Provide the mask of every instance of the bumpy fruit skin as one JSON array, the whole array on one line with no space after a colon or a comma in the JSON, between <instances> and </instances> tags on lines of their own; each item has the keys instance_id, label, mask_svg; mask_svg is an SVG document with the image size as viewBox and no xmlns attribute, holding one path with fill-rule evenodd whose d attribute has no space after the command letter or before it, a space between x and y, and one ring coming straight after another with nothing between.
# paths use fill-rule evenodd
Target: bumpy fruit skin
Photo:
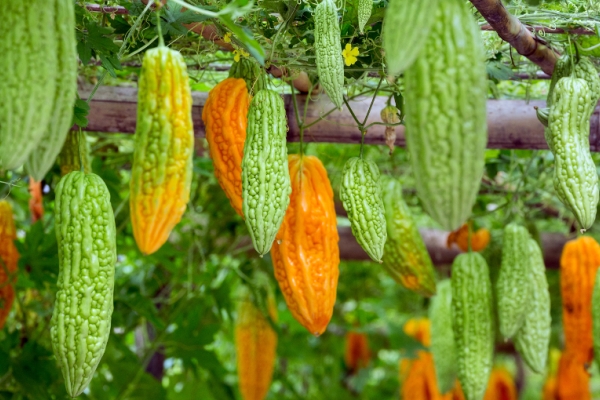
<instances>
[{"instance_id":1,"label":"bumpy fruit skin","mask_svg":"<svg viewBox=\"0 0 600 400\"><path fill-rule=\"evenodd\" d=\"M542 252L536 241L529 238L528 245L528 261L531 265L531 281L529 291L531 292L526 305L527 311L525 318L521 327L517 332L514 339L516 349L530 368L537 373L543 373L546 369L546 364L551 331L550 296L548 289Z\"/></svg>"},{"instance_id":2,"label":"bumpy fruit skin","mask_svg":"<svg viewBox=\"0 0 600 400\"><path fill-rule=\"evenodd\" d=\"M263 89L267 88L267 82L265 73L257 62L250 59L242 58L238 61L233 63L229 71L229 78L240 78L245 80L247 87L248 93L254 94Z\"/></svg>"},{"instance_id":3,"label":"bumpy fruit skin","mask_svg":"<svg viewBox=\"0 0 600 400\"><path fill-rule=\"evenodd\" d=\"M429 318L431 322L431 344L430 349L434 360L437 382L441 393L446 393L452 390L455 384L456 378L456 352L451 314L452 310L452 289L450 280L445 280L438 283L437 288L437 293L432 299L429 308Z\"/></svg>"},{"instance_id":4,"label":"bumpy fruit skin","mask_svg":"<svg viewBox=\"0 0 600 400\"><path fill-rule=\"evenodd\" d=\"M344 167L340 196L344 208L347 212L351 225L351 230L357 241L370 257L375 261L382 262L382 257L387 236L385 210L382 197L379 169L375 163L358 157L348 159Z\"/></svg>"},{"instance_id":5,"label":"bumpy fruit skin","mask_svg":"<svg viewBox=\"0 0 600 400\"><path fill-rule=\"evenodd\" d=\"M518 395L514 380L510 373L504 368L497 367L492 370L483 400L518 400Z\"/></svg>"},{"instance_id":6,"label":"bumpy fruit skin","mask_svg":"<svg viewBox=\"0 0 600 400\"><path fill-rule=\"evenodd\" d=\"M82 131L70 131L67 135L62 149L58 157L58 162L61 172L61 176L64 176L70 172L75 171L82 171L86 173L92 172L88 144L86 138L86 134Z\"/></svg>"},{"instance_id":7,"label":"bumpy fruit skin","mask_svg":"<svg viewBox=\"0 0 600 400\"><path fill-rule=\"evenodd\" d=\"M315 40L314 44L315 50L317 71L320 83L331 100L341 110L343 101L344 73L344 64L341 45L341 36L336 5L334 0L324 0L316 6L314 13L314 19L315 27L314 32Z\"/></svg>"},{"instance_id":8,"label":"bumpy fruit skin","mask_svg":"<svg viewBox=\"0 0 600 400\"><path fill-rule=\"evenodd\" d=\"M584 80L588 83L591 93L590 105L591 105L593 110L600 99L600 78L598 72L593 64L588 57L581 57L579 61L575 65L573 72L573 76Z\"/></svg>"},{"instance_id":9,"label":"bumpy fruit skin","mask_svg":"<svg viewBox=\"0 0 600 400\"><path fill-rule=\"evenodd\" d=\"M116 257L116 234L115 223L108 190L101 178L97 175L74 171L62 178L56 189L55 224L59 258L59 270L56 300L50 328L53 351L64 377L67 393L72 397L76 397L87 387L102 357L110 334Z\"/></svg>"},{"instance_id":10,"label":"bumpy fruit skin","mask_svg":"<svg viewBox=\"0 0 600 400\"><path fill-rule=\"evenodd\" d=\"M590 363L593 357L592 316L591 303L596 274L600 263L600 245L591 237L583 236L578 239L567 242L563 249L560 262L560 280L563 309L563 325L565 340L565 349L582 363Z\"/></svg>"},{"instance_id":11,"label":"bumpy fruit skin","mask_svg":"<svg viewBox=\"0 0 600 400\"><path fill-rule=\"evenodd\" d=\"M600 367L600 277L600 269L598 269L596 275L592 297L592 329L593 337L594 353L594 357L596 362Z\"/></svg>"},{"instance_id":12,"label":"bumpy fruit skin","mask_svg":"<svg viewBox=\"0 0 600 400\"><path fill-rule=\"evenodd\" d=\"M488 268L484 258L478 253L466 253L458 256L453 263L451 283L452 289L452 322L456 348L458 377L467 400L475 400L483 397L491 370L493 358L494 335L492 301L492 291Z\"/></svg>"},{"instance_id":13,"label":"bumpy fruit skin","mask_svg":"<svg viewBox=\"0 0 600 400\"><path fill-rule=\"evenodd\" d=\"M555 158L554 186L560 199L575 215L583 230L589 229L595 220L599 197L598 174L590 152L589 137L590 127L589 123L593 108L591 104L591 91L588 84L582 79L565 77L559 80L553 93L552 102L548 123L549 136Z\"/></svg>"},{"instance_id":14,"label":"bumpy fruit skin","mask_svg":"<svg viewBox=\"0 0 600 400\"><path fill-rule=\"evenodd\" d=\"M506 339L512 338L520 328L529 310L528 303L531 297L531 290L532 264L529 258L529 245L530 235L526 228L512 222L504 228L501 266L496 284L497 306L500 333Z\"/></svg>"},{"instance_id":15,"label":"bumpy fruit skin","mask_svg":"<svg viewBox=\"0 0 600 400\"><path fill-rule=\"evenodd\" d=\"M264 315L252 302L249 296L243 296L237 310L237 318L235 326L235 343L237 358L237 366L240 391L244 400L261 400L265 398L271 384L273 369L276 356L277 340L277 335ZM269 296L267 300L267 304L270 317L274 322L278 319L275 304L273 297Z\"/></svg>"},{"instance_id":16,"label":"bumpy fruit skin","mask_svg":"<svg viewBox=\"0 0 600 400\"><path fill-rule=\"evenodd\" d=\"M478 192L484 169L485 150L487 138L486 106L488 86L485 70L483 45L480 31L465 3L461 0L443 0L435 9L435 18L432 18L433 8L418 1L408 0L424 7L423 11L434 23L425 45L413 64L404 73L406 107L406 141L417 183L417 193L426 212L446 230L451 231L460 227L470 215ZM420 25L409 24L417 27L415 34L421 34ZM396 23L394 29L403 30Z\"/></svg>"},{"instance_id":17,"label":"bumpy fruit skin","mask_svg":"<svg viewBox=\"0 0 600 400\"><path fill-rule=\"evenodd\" d=\"M388 75L394 76L403 72L413 63L424 46L435 20L432 16L438 7L439 0L390 0L387 7L383 24L382 37L388 71Z\"/></svg>"},{"instance_id":18,"label":"bumpy fruit skin","mask_svg":"<svg viewBox=\"0 0 600 400\"><path fill-rule=\"evenodd\" d=\"M0 200L0 329L2 329L10 312L15 296L13 285L16 283L16 276L19 254L14 242L16 238L16 229L11 205L5 200Z\"/></svg>"},{"instance_id":19,"label":"bumpy fruit skin","mask_svg":"<svg viewBox=\"0 0 600 400\"><path fill-rule=\"evenodd\" d=\"M191 115L192 100L185 60L179 52L160 46L145 52L139 82L137 121L134 152L130 185L130 207L133 230L136 243L143 254L151 254L158 250L167 240L171 231L180 220L189 200L192 171L192 161L194 144L193 125Z\"/></svg>"},{"instance_id":20,"label":"bumpy fruit skin","mask_svg":"<svg viewBox=\"0 0 600 400\"><path fill-rule=\"evenodd\" d=\"M54 9L54 24L53 28L57 46L58 72L50 120L41 138L34 149L30 154L26 162L25 167L29 174L40 182L54 164L71 126L73 115L73 107L76 99L78 58L76 46L74 2L66 0L54 0L49 2Z\"/></svg>"},{"instance_id":21,"label":"bumpy fruit skin","mask_svg":"<svg viewBox=\"0 0 600 400\"><path fill-rule=\"evenodd\" d=\"M243 216L242 207L242 161L244 144L246 137L248 108L251 100L245 81L240 78L227 78L215 86L209 93L208 98L204 106L202 116L205 126L207 140L216 178L230 201L232 206L239 216Z\"/></svg>"},{"instance_id":22,"label":"bumpy fruit skin","mask_svg":"<svg viewBox=\"0 0 600 400\"><path fill-rule=\"evenodd\" d=\"M373 0L358 0L358 19L360 34L364 33L364 28L368 21L371 15L372 11L373 4Z\"/></svg>"},{"instance_id":23,"label":"bumpy fruit skin","mask_svg":"<svg viewBox=\"0 0 600 400\"><path fill-rule=\"evenodd\" d=\"M436 293L435 274L433 264L411 213L402 196L402 186L396 179L388 178L383 181L383 197L384 201L387 236L384 248L383 261L383 267L395 280L407 288L428 297Z\"/></svg>"},{"instance_id":24,"label":"bumpy fruit skin","mask_svg":"<svg viewBox=\"0 0 600 400\"><path fill-rule=\"evenodd\" d=\"M463 224L459 229L452 232L448 235L447 242L447 247L450 248L455 243L461 251L465 252L469 250L469 228L468 224ZM485 228L481 228L471 234L470 243L471 251L481 251L486 248L491 238L490 232Z\"/></svg>"},{"instance_id":25,"label":"bumpy fruit skin","mask_svg":"<svg viewBox=\"0 0 600 400\"><path fill-rule=\"evenodd\" d=\"M55 12L54 1L40 0L21 1L17 0L2 0L0 4L0 13L3 22L2 39L0 43L0 69L3 77L0 81L0 169L13 169L21 166L34 148L39 142L50 121L55 98L56 83L60 73L58 69L57 48L59 39L56 32Z\"/></svg>"},{"instance_id":26,"label":"bumpy fruit skin","mask_svg":"<svg viewBox=\"0 0 600 400\"><path fill-rule=\"evenodd\" d=\"M271 252L275 276L289 308L295 319L314 335L319 335L324 332L331 318L335 302L339 271L339 238L332 189L325 169L320 160L313 156L289 155L288 160L292 191L289 205L273 246Z\"/></svg>"},{"instance_id":27,"label":"bumpy fruit skin","mask_svg":"<svg viewBox=\"0 0 600 400\"><path fill-rule=\"evenodd\" d=\"M33 177L29 176L29 190L30 196L29 205L29 209L31 216L32 224L43 218L44 213L42 191L42 181L36 181Z\"/></svg>"},{"instance_id":28,"label":"bumpy fruit skin","mask_svg":"<svg viewBox=\"0 0 600 400\"><path fill-rule=\"evenodd\" d=\"M369 348L367 335L364 333L350 331L346 334L346 338L344 360L349 375L355 374L359 369L367 367L370 361L371 356Z\"/></svg>"},{"instance_id":29,"label":"bumpy fruit skin","mask_svg":"<svg viewBox=\"0 0 600 400\"><path fill-rule=\"evenodd\" d=\"M566 350L562 355L559 363L556 386L556 400L587 400L591 399L590 386L589 380L590 376L577 355Z\"/></svg>"},{"instance_id":30,"label":"bumpy fruit skin","mask_svg":"<svg viewBox=\"0 0 600 400\"><path fill-rule=\"evenodd\" d=\"M255 250L262 256L270 250L276 235L282 223L289 204L291 191L290 178L287 162L287 152L286 141L287 125L285 107L282 99L278 93L266 89L258 92L251 102L248 113L247 134L242 161L242 209Z\"/></svg>"}]
</instances>

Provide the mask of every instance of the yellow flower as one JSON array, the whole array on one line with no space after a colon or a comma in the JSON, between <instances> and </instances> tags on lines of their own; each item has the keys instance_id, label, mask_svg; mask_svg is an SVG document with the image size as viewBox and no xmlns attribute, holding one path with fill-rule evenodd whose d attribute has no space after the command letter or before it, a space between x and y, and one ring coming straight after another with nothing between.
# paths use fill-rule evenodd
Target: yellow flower
<instances>
[{"instance_id":1,"label":"yellow flower","mask_svg":"<svg viewBox=\"0 0 600 400\"><path fill-rule=\"evenodd\" d=\"M233 51L234 56L234 60L235 62L239 62L241 58L241 57L246 58L250 57L249 56L249 53L243 49L237 49Z\"/></svg>"},{"instance_id":2,"label":"yellow flower","mask_svg":"<svg viewBox=\"0 0 600 400\"><path fill-rule=\"evenodd\" d=\"M359 55L359 51L357 47L352 48L351 44L349 43L347 44L346 44L345 48L342 53L345 63L346 66L350 66L354 64L357 60L357 56Z\"/></svg>"},{"instance_id":3,"label":"yellow flower","mask_svg":"<svg viewBox=\"0 0 600 400\"><path fill-rule=\"evenodd\" d=\"M223 38L224 42L229 43L231 43L231 38L232 34L231 32L227 32L224 36Z\"/></svg>"}]
</instances>

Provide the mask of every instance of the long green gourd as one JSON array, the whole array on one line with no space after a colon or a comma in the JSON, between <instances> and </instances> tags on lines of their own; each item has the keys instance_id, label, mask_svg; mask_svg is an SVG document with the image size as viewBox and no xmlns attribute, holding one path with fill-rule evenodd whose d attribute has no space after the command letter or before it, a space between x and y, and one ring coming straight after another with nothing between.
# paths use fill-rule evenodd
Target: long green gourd
<instances>
[{"instance_id":1,"label":"long green gourd","mask_svg":"<svg viewBox=\"0 0 600 400\"><path fill-rule=\"evenodd\" d=\"M265 89L257 92L249 105L247 133L242 161L242 207L248 229L255 249L262 256L269 251L282 222L289 203L289 198L291 191L290 177L288 168L286 140L287 127L285 106L280 95L272 90Z\"/></svg>"},{"instance_id":2,"label":"long green gourd","mask_svg":"<svg viewBox=\"0 0 600 400\"><path fill-rule=\"evenodd\" d=\"M395 76L403 72L411 66L425 45L432 27L437 20L431 16L437 12L438 4L445 1L433 0L389 0L384 18L382 32L382 39L386 62L388 75Z\"/></svg>"},{"instance_id":3,"label":"long green gourd","mask_svg":"<svg viewBox=\"0 0 600 400\"><path fill-rule=\"evenodd\" d=\"M458 377L466 400L481 400L486 389L493 362L494 338L492 302L492 290L489 275L489 270L484 258L478 253L466 253L458 256L453 263L451 283L452 289L452 311L451 315L456 348L456 362Z\"/></svg>"},{"instance_id":4,"label":"long green gourd","mask_svg":"<svg viewBox=\"0 0 600 400\"><path fill-rule=\"evenodd\" d=\"M590 88L591 92L591 104L594 109L600 99L600 78L597 70L593 64L588 57L581 57L575 65L573 72L573 76L577 78L584 79L588 84Z\"/></svg>"},{"instance_id":5,"label":"long green gourd","mask_svg":"<svg viewBox=\"0 0 600 400\"><path fill-rule=\"evenodd\" d=\"M34 177L36 181L41 181L54 164L71 126L73 114L73 107L76 99L78 58L76 46L74 2L67 0L52 0L47 7L52 5L55 9L54 14L54 33L56 37L58 60L58 68L60 72L57 76L51 115L50 119L39 142L26 161L25 167L29 175Z\"/></svg>"},{"instance_id":6,"label":"long green gourd","mask_svg":"<svg viewBox=\"0 0 600 400\"><path fill-rule=\"evenodd\" d=\"M545 271L545 267L541 250L537 243L534 239L529 239L528 244L528 259L532 266L532 277L530 287L531 292L527 306L528 311L525 317L523 324L516 334L514 340L516 349L530 368L537 373L544 373L546 370L546 364L551 331L550 296Z\"/></svg>"},{"instance_id":7,"label":"long green gourd","mask_svg":"<svg viewBox=\"0 0 600 400\"><path fill-rule=\"evenodd\" d=\"M80 170L87 173L92 172L88 145L85 132L81 131L70 131L67 135L61 151L57 159L61 172L61 176L64 176L70 172Z\"/></svg>"},{"instance_id":8,"label":"long green gourd","mask_svg":"<svg viewBox=\"0 0 600 400\"><path fill-rule=\"evenodd\" d=\"M387 233L387 238L385 242L383 257L383 267L397 282L409 289L428 297L436 293L435 271L431 259L409 209L402 196L402 186L398 180L386 177L383 183L383 196Z\"/></svg>"},{"instance_id":9,"label":"long green gourd","mask_svg":"<svg viewBox=\"0 0 600 400\"><path fill-rule=\"evenodd\" d=\"M596 278L593 291L592 298L592 330L593 336L594 358L599 367L600 365L600 267L596 273Z\"/></svg>"},{"instance_id":10,"label":"long green gourd","mask_svg":"<svg viewBox=\"0 0 600 400\"><path fill-rule=\"evenodd\" d=\"M417 181L417 193L426 212L446 230L453 231L460 227L471 214L483 174L487 139L486 105L488 85L485 70L483 45L480 31L464 1L460 0L447 0L439 2L432 19L433 8L427 6L428 17L435 21L425 44L415 61L404 73L405 90L406 140L411 162Z\"/></svg>"},{"instance_id":11,"label":"long green gourd","mask_svg":"<svg viewBox=\"0 0 600 400\"><path fill-rule=\"evenodd\" d=\"M54 102L56 82L59 75L57 59L57 41L55 19L55 7L50 5L55 1L39 0L1 0L0 5L0 15L3 24L2 37L0 41L0 70L3 76L0 80L0 169L12 169L20 167L33 149L39 142L50 120Z\"/></svg>"},{"instance_id":12,"label":"long green gourd","mask_svg":"<svg viewBox=\"0 0 600 400\"><path fill-rule=\"evenodd\" d=\"M364 28L368 21L371 16L373 5L373 0L358 0L358 17L359 29L360 33L364 33Z\"/></svg>"},{"instance_id":13,"label":"long green gourd","mask_svg":"<svg viewBox=\"0 0 600 400\"><path fill-rule=\"evenodd\" d=\"M72 397L76 397L87 387L102 357L109 337L113 307L113 296L116 255L116 236L115 223L108 190L101 178L97 175L74 171L62 178L56 189L55 218L55 226L59 257L59 270L56 299L50 329L53 350L64 377L67 393Z\"/></svg>"},{"instance_id":14,"label":"long green gourd","mask_svg":"<svg viewBox=\"0 0 600 400\"><path fill-rule=\"evenodd\" d=\"M344 167L340 196L344 208L347 212L351 225L352 232L357 241L370 257L375 261L382 262L382 258L387 236L385 212L382 196L379 169L374 162L358 157L348 159Z\"/></svg>"},{"instance_id":15,"label":"long green gourd","mask_svg":"<svg viewBox=\"0 0 600 400\"><path fill-rule=\"evenodd\" d=\"M454 334L452 324L452 290L451 281L447 279L437 283L437 293L432 299L429 308L429 318L431 325L431 341L430 350L432 354L434 362L436 375L439 391L443 394L449 392L454 387L457 374L456 363L456 351Z\"/></svg>"},{"instance_id":16,"label":"long green gourd","mask_svg":"<svg viewBox=\"0 0 600 400\"><path fill-rule=\"evenodd\" d=\"M550 111L548 125L549 136L555 158L555 166L553 183L559 199L574 213L583 231L591 227L595 220L599 198L598 175L595 164L591 156L589 143L590 119L594 109L592 103L590 86L584 79L566 77L559 80L552 95L552 105Z\"/></svg>"},{"instance_id":17,"label":"long green gourd","mask_svg":"<svg viewBox=\"0 0 600 400\"><path fill-rule=\"evenodd\" d=\"M501 266L496 284L497 306L500 333L506 339L512 338L522 325L528 310L531 292L532 264L529 258L529 245L530 235L526 228L512 222L504 228Z\"/></svg>"},{"instance_id":18,"label":"long green gourd","mask_svg":"<svg viewBox=\"0 0 600 400\"><path fill-rule=\"evenodd\" d=\"M315 27L314 32L315 40L314 44L315 50L317 71L319 80L332 102L341 110L343 102L344 70L344 64L341 45L341 33L338 20L338 15L336 5L334 0L323 0L316 7L314 13L314 21Z\"/></svg>"}]
</instances>

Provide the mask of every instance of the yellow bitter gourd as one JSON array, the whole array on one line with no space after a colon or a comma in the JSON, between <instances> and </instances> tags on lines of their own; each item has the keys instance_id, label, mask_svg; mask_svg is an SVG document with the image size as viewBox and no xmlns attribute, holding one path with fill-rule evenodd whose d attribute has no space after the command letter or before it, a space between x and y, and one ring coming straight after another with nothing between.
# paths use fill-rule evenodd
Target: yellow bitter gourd
<instances>
[{"instance_id":1,"label":"yellow bitter gourd","mask_svg":"<svg viewBox=\"0 0 600 400\"><path fill-rule=\"evenodd\" d=\"M383 184L383 194L387 232L387 237L384 248L383 261L383 266L390 275L398 282L407 288L425 296L432 296L436 291L435 274L433 264L411 213L402 196L402 186L395 178L387 178Z\"/></svg>"},{"instance_id":2,"label":"yellow bitter gourd","mask_svg":"<svg viewBox=\"0 0 600 400\"><path fill-rule=\"evenodd\" d=\"M116 234L115 223L108 190L101 178L97 175L74 171L62 178L56 189L55 226L59 258L59 270L56 299L50 330L53 350L58 363L62 370L67 392L72 397L76 397L87 387L102 357L109 337L113 307L113 296L116 255Z\"/></svg>"},{"instance_id":3,"label":"yellow bitter gourd","mask_svg":"<svg viewBox=\"0 0 600 400\"><path fill-rule=\"evenodd\" d=\"M385 212L382 196L379 169L375 163L359 157L353 157L347 161L344 168L340 196L344 208L347 212L353 234L360 245L373 260L381 262L387 236Z\"/></svg>"},{"instance_id":4,"label":"yellow bitter gourd","mask_svg":"<svg viewBox=\"0 0 600 400\"><path fill-rule=\"evenodd\" d=\"M261 257L270 250L276 235L283 221L290 199L291 187L286 144L287 125L285 108L281 95L271 90L265 89L258 92L249 105L247 133L242 161L242 208L254 247Z\"/></svg>"},{"instance_id":5,"label":"yellow bitter gourd","mask_svg":"<svg viewBox=\"0 0 600 400\"><path fill-rule=\"evenodd\" d=\"M559 80L552 95L552 104L549 115L548 126L549 135L555 158L555 167L553 183L559 199L574 213L583 231L591 227L595 219L599 199L598 176L597 169L591 156L589 142L590 120L593 110L590 87L584 79L566 77Z\"/></svg>"},{"instance_id":6,"label":"yellow bitter gourd","mask_svg":"<svg viewBox=\"0 0 600 400\"><path fill-rule=\"evenodd\" d=\"M130 185L130 210L134 236L139 249L145 254L151 254L160 248L167 240L171 231L180 220L189 201L194 143L193 125L191 115L192 100L185 60L180 53L162 46L146 51L144 56L139 83L137 121L134 152Z\"/></svg>"}]
</instances>

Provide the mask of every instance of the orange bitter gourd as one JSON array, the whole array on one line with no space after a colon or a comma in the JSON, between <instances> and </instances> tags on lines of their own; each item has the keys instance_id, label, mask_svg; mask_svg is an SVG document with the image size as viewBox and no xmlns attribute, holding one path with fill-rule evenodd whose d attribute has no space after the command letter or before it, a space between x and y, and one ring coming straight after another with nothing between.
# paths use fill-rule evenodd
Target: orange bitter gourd
<instances>
[{"instance_id":1,"label":"orange bitter gourd","mask_svg":"<svg viewBox=\"0 0 600 400\"><path fill-rule=\"evenodd\" d=\"M589 382L590 378L589 374L586 370L584 365L581 361L580 356L567 350L562 355L560 359L556 380L556 400L587 400L591 399L590 386Z\"/></svg>"},{"instance_id":2,"label":"orange bitter gourd","mask_svg":"<svg viewBox=\"0 0 600 400\"><path fill-rule=\"evenodd\" d=\"M371 356L368 343L368 336L364 333L351 331L346 334L345 350L344 359L347 370L350 375L355 374L359 369L364 368L369 364L370 358Z\"/></svg>"},{"instance_id":3,"label":"orange bitter gourd","mask_svg":"<svg viewBox=\"0 0 600 400\"><path fill-rule=\"evenodd\" d=\"M575 357L583 364L591 362L593 358L592 317L591 302L596 273L600 264L600 245L591 237L585 236L565 243L560 261L560 280L563 309L563 324L565 340L565 349Z\"/></svg>"},{"instance_id":4,"label":"orange bitter gourd","mask_svg":"<svg viewBox=\"0 0 600 400\"><path fill-rule=\"evenodd\" d=\"M592 297L592 329L593 337L594 353L594 357L596 364L600 366L600 268L597 270Z\"/></svg>"},{"instance_id":5,"label":"orange bitter gourd","mask_svg":"<svg viewBox=\"0 0 600 400\"><path fill-rule=\"evenodd\" d=\"M82 171L86 173L92 172L88 146L86 138L86 134L82 131L70 131L67 135L62 149L57 159L61 172L61 176L64 176L70 172L75 171Z\"/></svg>"},{"instance_id":6,"label":"orange bitter gourd","mask_svg":"<svg viewBox=\"0 0 600 400\"><path fill-rule=\"evenodd\" d=\"M248 110L251 98L248 92L246 83L243 79L230 77L217 84L209 93L208 98L204 106L202 116L206 129L206 138L214 168L215 175L235 211L243 217L242 204L242 171L241 167L246 136Z\"/></svg>"},{"instance_id":7,"label":"orange bitter gourd","mask_svg":"<svg viewBox=\"0 0 600 400\"><path fill-rule=\"evenodd\" d=\"M11 205L5 200L1 200L0 203L0 329L2 329L10 312L15 296L13 285L17 278L13 276L17 270L17 266L19 254L14 243L16 236L16 229Z\"/></svg>"},{"instance_id":8,"label":"orange bitter gourd","mask_svg":"<svg viewBox=\"0 0 600 400\"><path fill-rule=\"evenodd\" d=\"M408 335L414 338L426 347L429 347L431 343L431 337L430 330L431 324L429 318L412 318L405 323L403 327L403 331Z\"/></svg>"},{"instance_id":9,"label":"orange bitter gourd","mask_svg":"<svg viewBox=\"0 0 600 400\"><path fill-rule=\"evenodd\" d=\"M557 400L557 374L560 360L562 355L561 351L556 348L552 348L549 353L549 364L547 369L546 378L542 388L542 395L541 400Z\"/></svg>"},{"instance_id":10,"label":"orange bitter gourd","mask_svg":"<svg viewBox=\"0 0 600 400\"><path fill-rule=\"evenodd\" d=\"M277 340L277 335L267 319L260 310L253 302L248 289L242 289L240 302L237 309L237 317L235 327L235 342L239 385L240 391L244 400L261 400L265 398L270 387L276 354ZM271 320L276 321L277 317L276 308L273 296L269 293L267 300L267 307Z\"/></svg>"},{"instance_id":11,"label":"orange bitter gourd","mask_svg":"<svg viewBox=\"0 0 600 400\"><path fill-rule=\"evenodd\" d=\"M469 250L469 224L463 224L460 228L450 233L447 239L447 247L450 248L455 243L461 251L465 252ZM485 228L481 228L471 234L470 243L472 251L480 251L486 248L490 240L490 232Z\"/></svg>"},{"instance_id":12,"label":"orange bitter gourd","mask_svg":"<svg viewBox=\"0 0 600 400\"><path fill-rule=\"evenodd\" d=\"M486 391L483 400L517 400L518 398L517 391L513 377L507 370L501 367L497 367L492 370Z\"/></svg>"},{"instance_id":13,"label":"orange bitter gourd","mask_svg":"<svg viewBox=\"0 0 600 400\"><path fill-rule=\"evenodd\" d=\"M275 276L288 306L294 318L313 334L318 335L324 332L331 318L336 297L336 292L339 273L339 236L337 230L336 216L332 189L325 168L319 159L313 156L288 155L288 162L292 191L288 208L271 250Z\"/></svg>"},{"instance_id":14,"label":"orange bitter gourd","mask_svg":"<svg viewBox=\"0 0 600 400\"><path fill-rule=\"evenodd\" d=\"M29 208L31 215L32 223L36 222L42 218L44 214L43 202L42 191L42 181L36 181L33 177L29 176L29 191L30 195L29 204Z\"/></svg>"},{"instance_id":15,"label":"orange bitter gourd","mask_svg":"<svg viewBox=\"0 0 600 400\"><path fill-rule=\"evenodd\" d=\"M395 280L407 288L425 296L431 296L436 292L435 274L433 264L411 213L402 196L402 186L395 178L389 178L383 182L383 200L385 208L385 216L387 232L387 237L384 248L383 261L383 267Z\"/></svg>"},{"instance_id":16,"label":"orange bitter gourd","mask_svg":"<svg viewBox=\"0 0 600 400\"><path fill-rule=\"evenodd\" d=\"M130 185L130 209L134 236L139 249L145 254L151 254L160 248L167 240L171 231L180 220L189 200L192 171L192 162L194 143L193 125L191 115L192 100L185 60L180 53L162 46L146 51L143 60L139 83L137 121L134 152Z\"/></svg>"}]
</instances>

